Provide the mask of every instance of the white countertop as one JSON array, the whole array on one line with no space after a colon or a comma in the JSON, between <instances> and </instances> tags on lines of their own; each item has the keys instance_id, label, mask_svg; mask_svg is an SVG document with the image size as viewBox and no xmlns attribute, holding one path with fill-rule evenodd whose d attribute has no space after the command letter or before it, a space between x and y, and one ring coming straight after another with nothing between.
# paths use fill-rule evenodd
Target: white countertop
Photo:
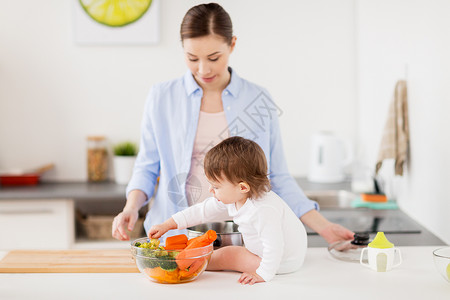
<instances>
[{"instance_id":1,"label":"white countertop","mask_svg":"<svg viewBox=\"0 0 450 300\"><path fill-rule=\"evenodd\" d=\"M148 280L141 274L97 274L0 274L0 300L21 299L78 299L193 299L206 299L210 300L223 299L233 300L248 299L269 299L274 300L287 299L365 299L450 299L450 284L444 280L435 268L431 251L441 246L427 246L425 247L401 247L403 263L397 268L385 273L378 273L358 264L336 260L330 256L326 248L308 248L306 260L302 269L295 273L284 275L277 275L271 282L256 284L252 286L243 286L237 283L239 273L229 272L205 272L194 282L175 285L157 284ZM0 252L1 259L7 252Z\"/></svg>"}]
</instances>

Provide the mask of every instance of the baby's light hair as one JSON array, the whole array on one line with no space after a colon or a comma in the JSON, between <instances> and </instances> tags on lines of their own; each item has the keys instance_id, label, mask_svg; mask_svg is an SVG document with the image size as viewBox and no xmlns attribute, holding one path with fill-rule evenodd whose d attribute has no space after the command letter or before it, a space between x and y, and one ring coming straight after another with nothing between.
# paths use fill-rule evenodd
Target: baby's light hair
<instances>
[{"instance_id":1,"label":"baby's light hair","mask_svg":"<svg viewBox=\"0 0 450 300\"><path fill-rule=\"evenodd\" d=\"M250 187L249 197L255 199L261 197L264 192L270 191L270 183L267 172L267 162L264 152L258 144L250 140L236 136L224 140L207 152L204 162L205 175L211 180L218 181L225 179L235 184L242 182L246 182Z\"/></svg>"}]
</instances>

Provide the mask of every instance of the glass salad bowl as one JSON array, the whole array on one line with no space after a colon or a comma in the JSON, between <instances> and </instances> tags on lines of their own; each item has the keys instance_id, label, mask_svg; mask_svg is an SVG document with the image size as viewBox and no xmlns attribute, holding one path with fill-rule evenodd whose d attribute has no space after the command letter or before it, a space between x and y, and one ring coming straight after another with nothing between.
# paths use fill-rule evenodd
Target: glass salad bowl
<instances>
[{"instance_id":1,"label":"glass salad bowl","mask_svg":"<svg viewBox=\"0 0 450 300\"><path fill-rule=\"evenodd\" d=\"M449 282L450 282L450 246L440 248L433 251L433 257L435 265L435 266L438 271L443 277L445 279Z\"/></svg>"},{"instance_id":2,"label":"glass salad bowl","mask_svg":"<svg viewBox=\"0 0 450 300\"><path fill-rule=\"evenodd\" d=\"M147 238L141 238L131 242L131 251L139 270L150 280L159 283L165 283L169 284L182 283L192 281L199 277L205 270L209 262L213 249L213 244L202 247L189 249L171 250L165 250L163 246L152 244L154 241Z\"/></svg>"}]
</instances>

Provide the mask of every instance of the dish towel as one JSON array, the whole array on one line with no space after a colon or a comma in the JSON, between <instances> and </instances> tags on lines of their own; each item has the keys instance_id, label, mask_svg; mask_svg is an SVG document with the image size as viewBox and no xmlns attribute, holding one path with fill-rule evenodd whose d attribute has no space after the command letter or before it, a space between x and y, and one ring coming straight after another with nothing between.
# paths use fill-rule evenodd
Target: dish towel
<instances>
[{"instance_id":1,"label":"dish towel","mask_svg":"<svg viewBox=\"0 0 450 300\"><path fill-rule=\"evenodd\" d=\"M408 118L407 95L407 85L405 80L399 80L396 85L393 98L390 105L387 119L385 125L379 150L375 173L376 171L377 174L382 165L384 159L395 159L395 175L403 175L403 166L406 160L409 146L409 131Z\"/></svg>"}]
</instances>

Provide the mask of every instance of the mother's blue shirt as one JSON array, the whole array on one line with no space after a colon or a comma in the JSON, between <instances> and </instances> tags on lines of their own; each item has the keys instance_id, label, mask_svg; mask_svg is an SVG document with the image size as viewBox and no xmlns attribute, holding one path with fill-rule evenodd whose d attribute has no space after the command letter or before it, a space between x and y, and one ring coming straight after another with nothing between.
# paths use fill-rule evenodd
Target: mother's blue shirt
<instances>
[{"instance_id":1,"label":"mother's blue shirt","mask_svg":"<svg viewBox=\"0 0 450 300\"><path fill-rule=\"evenodd\" d=\"M127 187L127 194L133 190L142 190L150 200L153 195L158 176L160 177L154 201L144 223L144 227L148 230L152 225L161 223L172 215L188 206L185 188L186 179L190 169L191 159L197 127L203 91L194 79L189 70L183 77L154 85L150 90L145 106L141 129L140 149L133 172L132 177ZM291 208L298 217L313 209L318 209L317 203L308 199L289 173L283 151L278 118L281 112L265 89L246 80L241 78L230 67L231 77L230 83L222 93L223 106L228 124L228 128L224 128L224 132L229 131L231 136L240 136L253 140L259 144L264 151L268 164L269 174L272 190L280 196Z\"/></svg>"}]
</instances>

